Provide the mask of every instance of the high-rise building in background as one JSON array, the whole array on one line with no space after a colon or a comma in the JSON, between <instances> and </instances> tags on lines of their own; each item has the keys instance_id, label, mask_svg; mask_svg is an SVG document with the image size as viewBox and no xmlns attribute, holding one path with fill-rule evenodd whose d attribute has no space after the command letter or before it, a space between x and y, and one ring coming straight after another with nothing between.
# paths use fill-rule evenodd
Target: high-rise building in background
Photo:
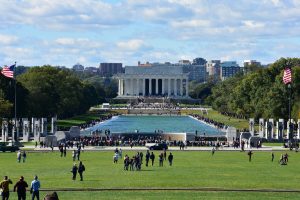
<instances>
[{"instance_id":1,"label":"high-rise building in background","mask_svg":"<svg viewBox=\"0 0 300 200\"><path fill-rule=\"evenodd\" d=\"M243 71L243 67L240 67L237 63L236 61L223 61L225 62L221 62L220 66L221 66L220 74L221 80L224 80L235 75L236 74Z\"/></svg>"},{"instance_id":2,"label":"high-rise building in background","mask_svg":"<svg viewBox=\"0 0 300 200\"><path fill-rule=\"evenodd\" d=\"M99 70L99 74L102 76L110 77L111 76L116 75L114 74L124 73L124 68L122 67L122 63L100 63Z\"/></svg>"},{"instance_id":3,"label":"high-rise building in background","mask_svg":"<svg viewBox=\"0 0 300 200\"><path fill-rule=\"evenodd\" d=\"M84 70L84 66L79 63L78 63L76 64L72 67L72 69L73 71L78 72L83 72Z\"/></svg>"},{"instance_id":4,"label":"high-rise building in background","mask_svg":"<svg viewBox=\"0 0 300 200\"><path fill-rule=\"evenodd\" d=\"M206 69L208 73L209 76L214 78L214 80L220 79L220 75L221 71L220 73L221 65L221 60L209 60L206 64Z\"/></svg>"}]
</instances>

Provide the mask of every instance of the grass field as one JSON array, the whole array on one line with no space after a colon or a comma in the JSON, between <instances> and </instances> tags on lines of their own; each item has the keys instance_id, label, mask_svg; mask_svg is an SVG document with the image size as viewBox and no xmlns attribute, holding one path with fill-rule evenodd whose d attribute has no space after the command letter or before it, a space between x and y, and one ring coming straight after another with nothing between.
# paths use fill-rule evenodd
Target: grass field
<instances>
[{"instance_id":1,"label":"grass field","mask_svg":"<svg viewBox=\"0 0 300 200\"><path fill-rule=\"evenodd\" d=\"M184 152L174 151L174 164L171 168L166 162L164 167L158 167L158 162L157 158L159 152L155 152L156 156L156 161L155 166L146 168L144 165L141 171L124 171L122 161L117 164L113 164L112 160L113 152L106 152L83 152L81 158L85 165L86 169L83 182L71 180L71 169L73 162L69 151L66 158L61 158L58 152L39 153L35 152L29 152L27 163L16 163L16 153L0 153L0 176L8 175L15 183L22 174L29 183L36 173L39 177L41 182L42 188L51 190L69 188L85 189L90 188L204 188L208 187L226 189L279 189L300 190L299 179L300 154L293 152L288 152L290 156L288 166L280 166L277 161L283 152L275 152L275 161L271 162L271 152L254 152L252 162L248 162L248 158L246 152L217 152L212 157L210 152L192 152L188 151ZM294 199L298 199L300 194L295 192L282 193L272 192L240 192L186 191L153 191L144 190L140 191L99 191L87 192L59 191L58 193L61 199L200 199L281 199L285 198ZM136 152L123 152L123 156L127 153L131 156ZM16 199L16 194L12 194L12 199Z\"/></svg>"},{"instance_id":2,"label":"grass field","mask_svg":"<svg viewBox=\"0 0 300 200\"><path fill-rule=\"evenodd\" d=\"M232 126L237 128L238 129L248 129L249 127L249 123L248 121L244 119L240 119L234 118L220 114L219 112L211 109L211 110L208 111L208 114L203 115L202 112L203 111L195 110L182 110L181 113L184 114L198 114L203 116L214 120L218 122L223 123L228 126Z\"/></svg>"}]
</instances>

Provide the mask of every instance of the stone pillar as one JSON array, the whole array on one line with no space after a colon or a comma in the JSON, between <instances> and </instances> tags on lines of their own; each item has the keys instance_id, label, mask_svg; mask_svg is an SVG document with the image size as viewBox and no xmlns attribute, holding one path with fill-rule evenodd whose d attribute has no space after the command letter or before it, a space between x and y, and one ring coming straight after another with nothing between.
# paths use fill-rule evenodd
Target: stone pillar
<instances>
[{"instance_id":1,"label":"stone pillar","mask_svg":"<svg viewBox=\"0 0 300 200\"><path fill-rule=\"evenodd\" d=\"M54 134L55 134L56 130L57 132L56 120L57 122L57 117L52 117L51 122L51 133Z\"/></svg>"},{"instance_id":2,"label":"stone pillar","mask_svg":"<svg viewBox=\"0 0 300 200\"><path fill-rule=\"evenodd\" d=\"M174 82L174 96L177 96L177 79L175 77Z\"/></svg>"},{"instance_id":3,"label":"stone pillar","mask_svg":"<svg viewBox=\"0 0 300 200\"><path fill-rule=\"evenodd\" d=\"M162 78L162 96L164 96L165 92L165 84L164 86L165 82L165 80L166 79Z\"/></svg>"},{"instance_id":4,"label":"stone pillar","mask_svg":"<svg viewBox=\"0 0 300 200\"><path fill-rule=\"evenodd\" d=\"M278 123L277 121L276 134L276 139L282 140L283 139L284 127L284 119L279 119Z\"/></svg>"},{"instance_id":5,"label":"stone pillar","mask_svg":"<svg viewBox=\"0 0 300 200\"><path fill-rule=\"evenodd\" d=\"M27 118L23 118L22 120L23 124L22 122L23 126L23 142L28 142L29 140L29 132L30 128L28 119Z\"/></svg>"},{"instance_id":6,"label":"stone pillar","mask_svg":"<svg viewBox=\"0 0 300 200\"><path fill-rule=\"evenodd\" d=\"M152 78L149 78L149 96L153 95L152 94Z\"/></svg>"},{"instance_id":7,"label":"stone pillar","mask_svg":"<svg viewBox=\"0 0 300 200\"><path fill-rule=\"evenodd\" d=\"M39 142L40 140L40 133L41 129L40 126L41 124L39 119L37 119L35 120L34 129L34 141L35 141Z\"/></svg>"},{"instance_id":8,"label":"stone pillar","mask_svg":"<svg viewBox=\"0 0 300 200\"><path fill-rule=\"evenodd\" d=\"M36 118L32 118L31 121L31 133L34 134L34 130L35 126L34 128Z\"/></svg>"},{"instance_id":9,"label":"stone pillar","mask_svg":"<svg viewBox=\"0 0 300 200\"><path fill-rule=\"evenodd\" d=\"M297 124L297 134L296 138L299 139L300 139L300 119L298 119Z\"/></svg>"},{"instance_id":10,"label":"stone pillar","mask_svg":"<svg viewBox=\"0 0 300 200\"><path fill-rule=\"evenodd\" d=\"M274 119L269 119L269 123L268 126L269 124L268 129L268 139L273 139L274 137Z\"/></svg>"},{"instance_id":11,"label":"stone pillar","mask_svg":"<svg viewBox=\"0 0 300 200\"><path fill-rule=\"evenodd\" d=\"M168 79L168 96L172 95L171 94L171 79Z\"/></svg>"},{"instance_id":12,"label":"stone pillar","mask_svg":"<svg viewBox=\"0 0 300 200\"><path fill-rule=\"evenodd\" d=\"M293 139L289 137L291 136L289 135L290 131L290 120L288 120L287 125L286 139ZM295 124L294 123L294 120L292 119L291 118L291 123ZM293 131L293 130L292 129L292 131ZM292 134L293 134L293 133L292 132Z\"/></svg>"},{"instance_id":13,"label":"stone pillar","mask_svg":"<svg viewBox=\"0 0 300 200\"><path fill-rule=\"evenodd\" d=\"M138 77L137 82L137 96L141 95L140 94L140 79Z\"/></svg>"},{"instance_id":14,"label":"stone pillar","mask_svg":"<svg viewBox=\"0 0 300 200\"><path fill-rule=\"evenodd\" d=\"M186 79L186 97L189 97L189 93L188 84L188 79Z\"/></svg>"},{"instance_id":15,"label":"stone pillar","mask_svg":"<svg viewBox=\"0 0 300 200\"><path fill-rule=\"evenodd\" d=\"M2 142L7 142L8 134L8 123L7 119L2 119Z\"/></svg>"},{"instance_id":16,"label":"stone pillar","mask_svg":"<svg viewBox=\"0 0 300 200\"><path fill-rule=\"evenodd\" d=\"M180 84L180 96L183 96L183 81L181 77L180 82L179 86Z\"/></svg>"},{"instance_id":17,"label":"stone pillar","mask_svg":"<svg viewBox=\"0 0 300 200\"><path fill-rule=\"evenodd\" d=\"M11 121L12 126L11 139L12 137L11 141L14 142L15 142L15 135L16 125L14 119Z\"/></svg>"},{"instance_id":18,"label":"stone pillar","mask_svg":"<svg viewBox=\"0 0 300 200\"><path fill-rule=\"evenodd\" d=\"M250 118L249 121L249 131L253 137L254 135L254 118Z\"/></svg>"},{"instance_id":19,"label":"stone pillar","mask_svg":"<svg viewBox=\"0 0 300 200\"><path fill-rule=\"evenodd\" d=\"M145 78L141 79L143 80L143 90L142 90L143 92L143 96L145 96L146 90L145 89L146 83L146 79Z\"/></svg>"},{"instance_id":20,"label":"stone pillar","mask_svg":"<svg viewBox=\"0 0 300 200\"><path fill-rule=\"evenodd\" d=\"M41 118L41 132L45 137L47 134L47 118Z\"/></svg>"},{"instance_id":21,"label":"stone pillar","mask_svg":"<svg viewBox=\"0 0 300 200\"><path fill-rule=\"evenodd\" d=\"M119 78L118 83L118 96L122 95L121 94L121 80Z\"/></svg>"},{"instance_id":22,"label":"stone pillar","mask_svg":"<svg viewBox=\"0 0 300 200\"><path fill-rule=\"evenodd\" d=\"M258 134L259 132L259 137L263 138L264 136L264 130L265 132L264 125L264 120L265 119L261 118L259 120L259 130Z\"/></svg>"},{"instance_id":23,"label":"stone pillar","mask_svg":"<svg viewBox=\"0 0 300 200\"><path fill-rule=\"evenodd\" d=\"M20 131L20 123L21 125L20 120L17 119L16 122L16 139L18 142L19 139L19 137L20 133L19 135Z\"/></svg>"},{"instance_id":24,"label":"stone pillar","mask_svg":"<svg viewBox=\"0 0 300 200\"><path fill-rule=\"evenodd\" d=\"M155 79L156 81L155 94L156 95L158 95L158 78Z\"/></svg>"},{"instance_id":25,"label":"stone pillar","mask_svg":"<svg viewBox=\"0 0 300 200\"><path fill-rule=\"evenodd\" d=\"M125 85L124 81L125 82L123 78L121 82L121 86L122 90L121 88L122 97L124 94L124 83Z\"/></svg>"}]
</instances>

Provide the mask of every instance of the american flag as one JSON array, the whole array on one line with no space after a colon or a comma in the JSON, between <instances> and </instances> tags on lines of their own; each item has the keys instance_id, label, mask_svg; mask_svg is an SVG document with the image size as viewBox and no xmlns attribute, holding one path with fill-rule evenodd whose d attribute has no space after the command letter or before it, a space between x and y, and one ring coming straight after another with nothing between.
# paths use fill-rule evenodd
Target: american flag
<instances>
[{"instance_id":1,"label":"american flag","mask_svg":"<svg viewBox=\"0 0 300 200\"><path fill-rule=\"evenodd\" d=\"M287 68L284 70L283 79L284 84L288 84L292 82L292 75L291 68Z\"/></svg>"},{"instance_id":2,"label":"american flag","mask_svg":"<svg viewBox=\"0 0 300 200\"><path fill-rule=\"evenodd\" d=\"M1 74L2 74L7 77L9 78L13 78L14 76L14 71L15 65L13 65L9 67L8 66L4 66L1 72Z\"/></svg>"}]
</instances>

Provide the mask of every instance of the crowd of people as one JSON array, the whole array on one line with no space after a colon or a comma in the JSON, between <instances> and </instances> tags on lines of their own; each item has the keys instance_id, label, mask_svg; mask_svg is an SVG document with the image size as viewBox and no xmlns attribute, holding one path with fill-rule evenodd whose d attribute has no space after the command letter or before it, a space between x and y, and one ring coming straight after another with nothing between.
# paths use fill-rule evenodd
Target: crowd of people
<instances>
[{"instance_id":1,"label":"crowd of people","mask_svg":"<svg viewBox=\"0 0 300 200\"><path fill-rule=\"evenodd\" d=\"M206 117L199 115L195 114L191 116L193 116L193 117L208 124L212 125L217 128L220 129L226 129L227 127L225 124L221 123Z\"/></svg>"},{"instance_id":2,"label":"crowd of people","mask_svg":"<svg viewBox=\"0 0 300 200\"><path fill-rule=\"evenodd\" d=\"M13 189L14 192L17 192L18 200L25 200L26 198L26 192L28 187L29 187L23 176L21 176L14 186ZM2 192L1 197L2 195L2 200L8 200L10 196L10 192L9 187L10 184L13 184L12 180L7 177L9 176L4 176L4 178L0 183L0 187ZM32 199L33 200L36 198L38 200L40 199L39 191L40 189L40 181L38 180L38 176L34 176L34 180L31 182L30 187L30 191Z\"/></svg>"},{"instance_id":3,"label":"crowd of people","mask_svg":"<svg viewBox=\"0 0 300 200\"><path fill-rule=\"evenodd\" d=\"M123 160L124 166L124 170L129 171L140 171L144 162L144 156L143 152L137 152L136 154L131 157L127 154L125 155ZM167 152L165 149L164 151L160 153L158 157L159 165L161 167L163 167L163 164L166 159L168 159L169 165L172 166L174 155L170 152L168 158L167 156ZM156 156L155 156L154 152L149 153L151 152L148 150L147 149L145 156L145 167L148 167L149 165L150 160L151 162L151 166L154 166ZM121 159L122 157L122 150L117 148L116 149L114 152L113 159L113 163L117 164L120 157Z\"/></svg>"}]
</instances>

